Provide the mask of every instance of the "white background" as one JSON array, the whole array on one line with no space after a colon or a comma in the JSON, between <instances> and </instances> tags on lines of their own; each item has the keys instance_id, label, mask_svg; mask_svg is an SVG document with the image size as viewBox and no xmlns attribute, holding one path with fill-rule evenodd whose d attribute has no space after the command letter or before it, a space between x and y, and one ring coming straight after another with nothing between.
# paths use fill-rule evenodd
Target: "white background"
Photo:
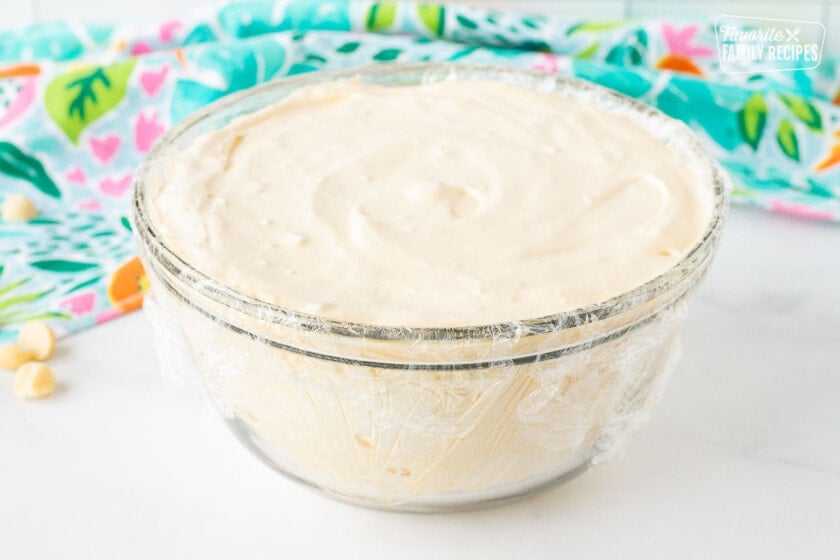
<instances>
[{"instance_id":1,"label":"white background","mask_svg":"<svg viewBox=\"0 0 840 560\"><path fill-rule=\"evenodd\" d=\"M0 379L0 559L267 558L704 558L840 558L840 228L735 207L732 212L719 255L691 310L684 331L684 355L650 424L631 439L625 456L531 500L483 512L435 516L385 514L336 503L285 480L254 459L227 431L221 421L196 403L164 393L151 347L151 332L143 314L136 314L63 341L53 365L62 386L58 395L40 402L21 402L11 394L11 379ZM0 16L21 21L29 17L137 15L147 5L160 12L196 3L186 0L129 2L36 0ZM594 2L595 10L612 2ZM551 2L507 2L545 5Z\"/></svg>"}]
</instances>

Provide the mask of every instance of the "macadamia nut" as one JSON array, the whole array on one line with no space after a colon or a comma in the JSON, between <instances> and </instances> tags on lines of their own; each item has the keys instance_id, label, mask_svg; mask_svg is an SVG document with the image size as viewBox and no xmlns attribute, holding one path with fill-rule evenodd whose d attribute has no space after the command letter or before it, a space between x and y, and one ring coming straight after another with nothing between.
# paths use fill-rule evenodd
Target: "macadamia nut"
<instances>
[{"instance_id":1,"label":"macadamia nut","mask_svg":"<svg viewBox=\"0 0 840 560\"><path fill-rule=\"evenodd\" d=\"M14 393L18 396L28 398L39 398L44 397L50 394L54 391L56 384L54 376L48 365L42 362L28 362L19 367L15 375L13 386Z\"/></svg>"},{"instance_id":2,"label":"macadamia nut","mask_svg":"<svg viewBox=\"0 0 840 560\"><path fill-rule=\"evenodd\" d=\"M13 194L5 198L2 208L2 217L5 222L15 222L28 221L34 218L38 215L38 210L32 201L26 196L18 194Z\"/></svg>"},{"instance_id":3,"label":"macadamia nut","mask_svg":"<svg viewBox=\"0 0 840 560\"><path fill-rule=\"evenodd\" d=\"M21 348L16 343L0 344L0 368L14 372L23 364L33 359L34 357L31 351Z\"/></svg>"},{"instance_id":4,"label":"macadamia nut","mask_svg":"<svg viewBox=\"0 0 840 560\"><path fill-rule=\"evenodd\" d=\"M20 349L24 351L29 351L34 359L41 360L49 359L53 355L56 344L55 336L52 330L47 324L40 321L32 321L23 325L18 335L17 344Z\"/></svg>"}]
</instances>

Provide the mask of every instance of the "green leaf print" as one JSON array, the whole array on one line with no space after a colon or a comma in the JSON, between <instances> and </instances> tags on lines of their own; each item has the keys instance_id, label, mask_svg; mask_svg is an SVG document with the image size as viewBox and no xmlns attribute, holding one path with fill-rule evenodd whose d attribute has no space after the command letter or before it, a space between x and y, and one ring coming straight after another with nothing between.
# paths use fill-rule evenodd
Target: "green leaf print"
<instances>
[{"instance_id":1,"label":"green leaf print","mask_svg":"<svg viewBox=\"0 0 840 560\"><path fill-rule=\"evenodd\" d=\"M304 62L316 64L323 64L327 62L326 58L320 55L314 53L310 53L306 55Z\"/></svg>"},{"instance_id":2,"label":"green leaf print","mask_svg":"<svg viewBox=\"0 0 840 560\"><path fill-rule=\"evenodd\" d=\"M622 66L639 66L643 64L645 56L647 52L648 40L647 34L644 30L640 29L626 36L623 42L613 47L607 54L605 60L610 64Z\"/></svg>"},{"instance_id":3,"label":"green leaf print","mask_svg":"<svg viewBox=\"0 0 840 560\"><path fill-rule=\"evenodd\" d=\"M375 54L372 58L378 61L390 61L395 60L401 53L401 49L390 48L388 49L384 49Z\"/></svg>"},{"instance_id":4,"label":"green leaf print","mask_svg":"<svg viewBox=\"0 0 840 560\"><path fill-rule=\"evenodd\" d=\"M471 19L465 16L458 14L460 15L456 15L456 20L462 27L473 30L478 28L478 24Z\"/></svg>"},{"instance_id":5,"label":"green leaf print","mask_svg":"<svg viewBox=\"0 0 840 560\"><path fill-rule=\"evenodd\" d=\"M537 17L533 16L526 16L528 17L523 17L521 21L523 26L535 30L539 28L543 20Z\"/></svg>"},{"instance_id":6,"label":"green leaf print","mask_svg":"<svg viewBox=\"0 0 840 560\"><path fill-rule=\"evenodd\" d=\"M581 32L600 32L610 30L623 25L624 21L609 21L607 22L589 22L574 24L567 29L565 33L568 36Z\"/></svg>"},{"instance_id":7,"label":"green leaf print","mask_svg":"<svg viewBox=\"0 0 840 560\"><path fill-rule=\"evenodd\" d=\"M68 289L67 294L72 293L96 284L98 282L104 277L102 276L95 276L87 280L81 282Z\"/></svg>"},{"instance_id":8,"label":"green leaf print","mask_svg":"<svg viewBox=\"0 0 840 560\"><path fill-rule=\"evenodd\" d=\"M99 265L95 263L76 261L57 259L34 261L29 263L32 267L40 270L52 272L78 272L97 268Z\"/></svg>"},{"instance_id":9,"label":"green leaf print","mask_svg":"<svg viewBox=\"0 0 840 560\"><path fill-rule=\"evenodd\" d=\"M431 33L439 37L443 35L445 30L445 9L442 5L427 3L422 3L417 6L418 15L425 26Z\"/></svg>"},{"instance_id":10,"label":"green leaf print","mask_svg":"<svg viewBox=\"0 0 840 560\"><path fill-rule=\"evenodd\" d=\"M366 22L367 29L372 30L383 30L391 27L395 21L396 17L397 6L396 2L378 2L371 5L367 11Z\"/></svg>"},{"instance_id":11,"label":"green leaf print","mask_svg":"<svg viewBox=\"0 0 840 560\"><path fill-rule=\"evenodd\" d=\"M452 55L447 59L450 61L455 61L470 55L478 49L479 47L471 46L457 52Z\"/></svg>"},{"instance_id":12,"label":"green leaf print","mask_svg":"<svg viewBox=\"0 0 840 560\"><path fill-rule=\"evenodd\" d=\"M758 93L754 93L747 101L744 107L738 114L739 129L744 140L756 151L767 121L767 104L762 94Z\"/></svg>"},{"instance_id":13,"label":"green leaf print","mask_svg":"<svg viewBox=\"0 0 840 560\"><path fill-rule=\"evenodd\" d=\"M21 151L18 147L8 142L0 141L0 173L28 182L44 194L54 198L61 198L61 193L55 183L46 172L42 163L34 157Z\"/></svg>"},{"instance_id":14,"label":"green leaf print","mask_svg":"<svg viewBox=\"0 0 840 560\"><path fill-rule=\"evenodd\" d=\"M15 290L19 287L29 282L30 278L23 278L18 280L2 286L0 286L0 296ZM2 274L2 271L0 271L0 274Z\"/></svg>"},{"instance_id":15,"label":"green leaf print","mask_svg":"<svg viewBox=\"0 0 840 560\"><path fill-rule=\"evenodd\" d=\"M69 313L56 311L50 311L38 313L31 313L23 311L18 311L18 312L6 314L0 314L0 327L4 327L9 325L25 323L31 321L53 319L71 319L72 317Z\"/></svg>"},{"instance_id":16,"label":"green leaf print","mask_svg":"<svg viewBox=\"0 0 840 560\"><path fill-rule=\"evenodd\" d=\"M574 55L575 58L580 59L587 59L592 57L596 54L598 49L600 45L600 41L595 41L590 45L586 48L580 52Z\"/></svg>"},{"instance_id":17,"label":"green leaf print","mask_svg":"<svg viewBox=\"0 0 840 560\"><path fill-rule=\"evenodd\" d=\"M53 292L55 290L51 288L43 291L22 294L0 300L0 312L4 311L8 308L35 301Z\"/></svg>"},{"instance_id":18,"label":"green leaf print","mask_svg":"<svg viewBox=\"0 0 840 560\"><path fill-rule=\"evenodd\" d=\"M5 284L0 284L0 327L5 327L13 324L25 322L29 320L39 319L72 318L68 314L61 312L40 312L31 308L29 304L38 300L53 291L53 289L34 292L16 293L20 287L28 283L31 278L21 278ZM0 277L5 269L0 265Z\"/></svg>"},{"instance_id":19,"label":"green leaf print","mask_svg":"<svg viewBox=\"0 0 840 560\"><path fill-rule=\"evenodd\" d=\"M643 55L637 47L632 45L627 46L623 45L617 45L610 50L606 56L605 60L610 64L621 66L638 66L642 64L643 60Z\"/></svg>"},{"instance_id":20,"label":"green leaf print","mask_svg":"<svg viewBox=\"0 0 840 560\"><path fill-rule=\"evenodd\" d=\"M776 137L778 144L785 155L791 159L799 161L800 157L798 141L794 127L790 120L784 119L780 122Z\"/></svg>"},{"instance_id":21,"label":"green leaf print","mask_svg":"<svg viewBox=\"0 0 840 560\"><path fill-rule=\"evenodd\" d=\"M355 52L359 47L361 43L356 41L357 42L349 42L342 45L337 48L336 47L336 51L343 54L347 54Z\"/></svg>"},{"instance_id":22,"label":"green leaf print","mask_svg":"<svg viewBox=\"0 0 840 560\"><path fill-rule=\"evenodd\" d=\"M45 94L45 102L48 113L73 143L77 143L82 131L90 124L118 105L125 96L129 77L136 63L135 58L109 66L79 69L56 77L48 85Z\"/></svg>"},{"instance_id":23,"label":"green leaf print","mask_svg":"<svg viewBox=\"0 0 840 560\"><path fill-rule=\"evenodd\" d=\"M806 125L810 129L817 132L821 132L823 130L821 114L815 106L801 97L792 95L780 94L780 98L794 116Z\"/></svg>"}]
</instances>

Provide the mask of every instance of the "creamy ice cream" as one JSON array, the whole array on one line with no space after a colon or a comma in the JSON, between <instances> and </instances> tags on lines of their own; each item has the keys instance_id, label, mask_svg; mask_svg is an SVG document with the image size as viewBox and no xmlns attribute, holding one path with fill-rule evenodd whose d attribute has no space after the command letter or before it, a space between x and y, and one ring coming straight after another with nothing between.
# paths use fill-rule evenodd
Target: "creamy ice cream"
<instances>
[{"instance_id":1,"label":"creamy ice cream","mask_svg":"<svg viewBox=\"0 0 840 560\"><path fill-rule=\"evenodd\" d=\"M186 261L209 276L265 302L329 318L380 325L431 326L471 325L535 318L605 300L638 286L674 265L698 242L710 219L711 199L685 165L658 139L629 116L609 113L596 105L498 82L447 82L399 88L346 81L301 89L282 101L207 134L170 159L165 179L153 187L152 205L163 235Z\"/></svg>"},{"instance_id":2,"label":"creamy ice cream","mask_svg":"<svg viewBox=\"0 0 840 560\"><path fill-rule=\"evenodd\" d=\"M722 205L721 179L682 129L671 130L665 117L645 115L614 101L551 93L531 75L529 87L485 79L459 79L414 86L378 86L348 79L302 87L277 102L232 120L221 117L212 130L164 147L140 181L135 218L153 288L147 309L157 329L162 362L168 369L180 369L185 348L204 386L242 439L272 466L323 489L361 503L412 509L443 509L523 494L608 455L625 431L643 420L675 356L676 336L686 298L706 269L719 229L708 225ZM546 322L525 321L595 304L635 289L675 266L674 272L608 306ZM319 317L313 320L290 315L268 304ZM453 327L493 324L499 325L466 330Z\"/></svg>"}]
</instances>

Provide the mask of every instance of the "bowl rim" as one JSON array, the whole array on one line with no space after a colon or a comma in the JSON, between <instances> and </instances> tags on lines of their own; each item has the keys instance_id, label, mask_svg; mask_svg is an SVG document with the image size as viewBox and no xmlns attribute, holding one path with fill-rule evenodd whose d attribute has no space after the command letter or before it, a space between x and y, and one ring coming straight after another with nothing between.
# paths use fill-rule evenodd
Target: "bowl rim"
<instances>
[{"instance_id":1,"label":"bowl rim","mask_svg":"<svg viewBox=\"0 0 840 560\"><path fill-rule=\"evenodd\" d=\"M648 302L668 291L702 267L710 258L721 232L728 205L729 177L703 147L689 127L654 108L632 98L584 80L532 70L496 65L457 63L392 63L321 71L280 78L228 95L203 107L171 128L158 140L134 174L131 208L131 221L135 234L151 258L215 303L267 322L307 331L351 337L361 337L382 340L460 340L517 338L578 327L616 316ZM672 267L633 289L599 302L538 317L485 324L441 327L384 325L340 320L302 312L266 302L228 286L196 269L169 247L155 228L149 215L146 184L151 171L166 155L169 148L202 122L251 98L277 91L291 92L303 86L343 79L390 75L417 75L423 84L429 77L437 81L465 79L529 83L528 87L539 89L542 83L552 88L550 92L562 95L572 92L606 100L613 105L650 121L650 131L658 124L670 127L668 143L679 145L680 153L711 171L712 209L707 227L697 243ZM649 313L654 315L661 305ZM607 101L597 101L603 106Z\"/></svg>"}]
</instances>

